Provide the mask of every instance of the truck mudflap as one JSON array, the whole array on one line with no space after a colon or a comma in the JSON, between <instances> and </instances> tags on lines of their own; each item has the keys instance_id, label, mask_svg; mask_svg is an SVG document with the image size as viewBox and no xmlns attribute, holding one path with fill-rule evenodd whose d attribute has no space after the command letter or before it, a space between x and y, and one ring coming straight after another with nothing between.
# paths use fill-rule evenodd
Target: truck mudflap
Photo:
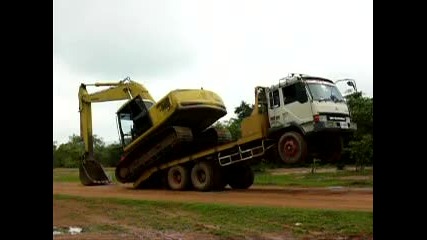
<instances>
[{"instance_id":1,"label":"truck mudflap","mask_svg":"<svg viewBox=\"0 0 427 240\"><path fill-rule=\"evenodd\" d=\"M79 167L79 175L80 181L83 185L88 186L102 185L106 185L111 183L111 181L107 175L101 164L94 159L85 159L85 157L83 157Z\"/></svg>"}]
</instances>

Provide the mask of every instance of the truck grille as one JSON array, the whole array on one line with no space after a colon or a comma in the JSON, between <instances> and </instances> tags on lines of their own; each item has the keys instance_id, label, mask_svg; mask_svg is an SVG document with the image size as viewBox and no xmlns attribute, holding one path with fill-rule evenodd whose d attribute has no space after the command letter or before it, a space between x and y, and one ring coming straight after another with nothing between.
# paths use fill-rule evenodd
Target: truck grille
<instances>
[{"instance_id":1,"label":"truck grille","mask_svg":"<svg viewBox=\"0 0 427 240\"><path fill-rule=\"evenodd\" d=\"M346 114L330 113L323 113L320 115L325 115L327 116L327 120L330 121L341 121L345 122L347 117L348 117L350 116Z\"/></svg>"}]
</instances>

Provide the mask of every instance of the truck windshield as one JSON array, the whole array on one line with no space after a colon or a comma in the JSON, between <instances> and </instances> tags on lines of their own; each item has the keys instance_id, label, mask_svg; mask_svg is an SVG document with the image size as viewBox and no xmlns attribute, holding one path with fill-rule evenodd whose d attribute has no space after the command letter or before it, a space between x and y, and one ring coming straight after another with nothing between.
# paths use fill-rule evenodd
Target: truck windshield
<instances>
[{"instance_id":1,"label":"truck windshield","mask_svg":"<svg viewBox=\"0 0 427 240\"><path fill-rule=\"evenodd\" d=\"M336 86L334 85L319 83L308 83L308 86L310 90L313 100L322 101L328 101L341 102L345 101L342 95Z\"/></svg>"}]
</instances>

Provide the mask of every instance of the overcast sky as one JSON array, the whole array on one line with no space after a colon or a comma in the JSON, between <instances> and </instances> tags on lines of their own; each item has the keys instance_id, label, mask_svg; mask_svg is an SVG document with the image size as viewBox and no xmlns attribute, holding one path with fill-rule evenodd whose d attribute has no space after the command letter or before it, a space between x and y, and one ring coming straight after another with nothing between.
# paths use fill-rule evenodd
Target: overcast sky
<instances>
[{"instance_id":1,"label":"overcast sky","mask_svg":"<svg viewBox=\"0 0 427 240\"><path fill-rule=\"evenodd\" d=\"M234 116L234 109L242 100L253 104L254 86L270 86L289 73L301 73L333 79L351 78L357 80L357 88L369 96L373 96L373 1L362 0L334 1L325 0L265 1L235 0L195 1L179 0L125 0L54 0L53 14L53 140L64 144L72 134L79 134L78 91L79 83L93 83L99 81L118 81L128 76L146 87L157 101L172 90L182 88L202 88L214 91L221 96L226 105L228 113L221 121ZM115 112L124 101L93 104L93 131L107 143L118 141ZM97 91L101 88L88 88L89 92Z\"/></svg>"}]
</instances>

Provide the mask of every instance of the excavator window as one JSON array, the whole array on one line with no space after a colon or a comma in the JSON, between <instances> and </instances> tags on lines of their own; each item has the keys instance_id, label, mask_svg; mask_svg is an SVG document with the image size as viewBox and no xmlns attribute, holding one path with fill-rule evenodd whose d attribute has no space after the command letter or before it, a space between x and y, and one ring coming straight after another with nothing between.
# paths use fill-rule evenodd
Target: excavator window
<instances>
[{"instance_id":1,"label":"excavator window","mask_svg":"<svg viewBox=\"0 0 427 240\"><path fill-rule=\"evenodd\" d=\"M142 134L152 127L152 122L147 108L147 104L138 96L125 104L118 113L117 112L119 121L118 121L121 138L122 145L126 146Z\"/></svg>"},{"instance_id":2,"label":"excavator window","mask_svg":"<svg viewBox=\"0 0 427 240\"><path fill-rule=\"evenodd\" d=\"M124 146L129 144L132 140L132 133L133 125L133 121L131 118L131 114L129 113L120 113L119 116L119 122L120 130L122 141L122 143Z\"/></svg>"}]
</instances>

